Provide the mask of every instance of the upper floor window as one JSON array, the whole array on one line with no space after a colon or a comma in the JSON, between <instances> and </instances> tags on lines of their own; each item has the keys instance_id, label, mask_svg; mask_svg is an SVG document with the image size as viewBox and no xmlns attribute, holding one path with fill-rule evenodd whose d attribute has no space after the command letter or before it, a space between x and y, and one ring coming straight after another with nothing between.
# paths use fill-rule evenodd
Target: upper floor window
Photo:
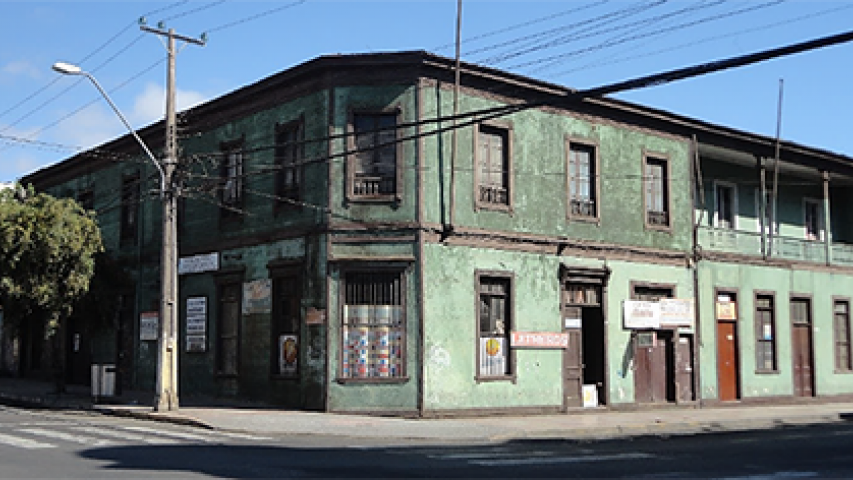
<instances>
[{"instance_id":1,"label":"upper floor window","mask_svg":"<svg viewBox=\"0 0 853 480\"><path fill-rule=\"evenodd\" d=\"M716 182L714 190L715 196L715 204L714 221L716 227L726 229L736 229L736 191L734 185L724 183Z\"/></svg>"},{"instance_id":2,"label":"upper floor window","mask_svg":"<svg viewBox=\"0 0 853 480\"><path fill-rule=\"evenodd\" d=\"M293 201L299 201L303 173L303 168L301 164L303 157L303 149L302 145L303 129L301 122L293 122L276 126L275 139L276 193L279 200L279 205L296 205Z\"/></svg>"},{"instance_id":3,"label":"upper floor window","mask_svg":"<svg viewBox=\"0 0 853 480\"><path fill-rule=\"evenodd\" d=\"M509 129L492 125L480 125L477 134L476 165L476 202L479 207L490 207L509 208L511 204L511 164L510 133Z\"/></svg>"},{"instance_id":4,"label":"upper floor window","mask_svg":"<svg viewBox=\"0 0 853 480\"><path fill-rule=\"evenodd\" d=\"M671 223L669 207L669 186L668 163L667 159L656 157L645 157L644 174L646 225L652 227L669 227Z\"/></svg>"},{"instance_id":5,"label":"upper floor window","mask_svg":"<svg viewBox=\"0 0 853 480\"><path fill-rule=\"evenodd\" d=\"M230 216L238 214L243 200L243 190L244 162L243 143L241 139L240 141L223 144L222 149L222 164L221 169L222 187L221 194L222 212L223 216Z\"/></svg>"},{"instance_id":6,"label":"upper floor window","mask_svg":"<svg viewBox=\"0 0 853 480\"><path fill-rule=\"evenodd\" d=\"M598 194L597 189L597 164L596 147L592 145L569 142L568 174L569 216L581 218L597 218L598 214L597 205Z\"/></svg>"},{"instance_id":7,"label":"upper floor window","mask_svg":"<svg viewBox=\"0 0 853 480\"><path fill-rule=\"evenodd\" d=\"M477 371L478 377L509 377L513 372L510 342L510 337L513 320L512 316L511 277L501 275L489 276L478 276L478 319L479 331L477 348L478 354L478 362Z\"/></svg>"},{"instance_id":8,"label":"upper floor window","mask_svg":"<svg viewBox=\"0 0 853 480\"><path fill-rule=\"evenodd\" d=\"M808 240L824 240L823 215L823 209L820 201L811 199L804 199L803 203L804 217L805 238Z\"/></svg>"},{"instance_id":9,"label":"upper floor window","mask_svg":"<svg viewBox=\"0 0 853 480\"><path fill-rule=\"evenodd\" d=\"M120 240L122 245L136 245L138 222L139 188L139 174L123 177L122 184L120 235Z\"/></svg>"},{"instance_id":10,"label":"upper floor window","mask_svg":"<svg viewBox=\"0 0 853 480\"><path fill-rule=\"evenodd\" d=\"M397 130L398 112L386 113L354 113L352 119L352 127L354 135L355 151L352 157L350 183L350 195L357 198L380 198L396 195L398 191L398 156L399 146L397 140Z\"/></svg>"}]
</instances>

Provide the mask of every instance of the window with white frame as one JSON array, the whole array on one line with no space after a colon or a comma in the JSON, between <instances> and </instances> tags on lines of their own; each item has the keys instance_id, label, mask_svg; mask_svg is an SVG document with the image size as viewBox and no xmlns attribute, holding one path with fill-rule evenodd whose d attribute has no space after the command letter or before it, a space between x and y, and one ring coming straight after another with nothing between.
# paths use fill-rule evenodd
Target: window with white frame
<instances>
[{"instance_id":1,"label":"window with white frame","mask_svg":"<svg viewBox=\"0 0 853 480\"><path fill-rule=\"evenodd\" d=\"M404 295L405 295L403 269L365 269L345 271L343 280L342 309L342 355L340 379L375 379L404 377L405 309Z\"/></svg>"},{"instance_id":2,"label":"window with white frame","mask_svg":"<svg viewBox=\"0 0 853 480\"><path fill-rule=\"evenodd\" d=\"M644 174L645 194L646 224L651 227L670 227L669 196L668 164L667 159L649 156L645 158Z\"/></svg>"},{"instance_id":3,"label":"window with white frame","mask_svg":"<svg viewBox=\"0 0 853 480\"><path fill-rule=\"evenodd\" d=\"M507 128L491 125L480 125L477 134L477 169L476 173L477 183L477 204L484 207L494 206L501 207L510 207L510 134Z\"/></svg>"}]
</instances>

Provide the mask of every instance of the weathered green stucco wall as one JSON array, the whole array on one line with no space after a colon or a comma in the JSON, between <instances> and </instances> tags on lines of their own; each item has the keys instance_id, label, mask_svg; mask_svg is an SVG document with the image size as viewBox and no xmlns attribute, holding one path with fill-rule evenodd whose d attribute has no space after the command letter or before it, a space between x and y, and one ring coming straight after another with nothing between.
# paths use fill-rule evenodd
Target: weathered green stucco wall
<instances>
[{"instance_id":1,"label":"weathered green stucco wall","mask_svg":"<svg viewBox=\"0 0 853 480\"><path fill-rule=\"evenodd\" d=\"M424 328L425 342L425 410L484 409L515 407L562 407L563 371L561 350L517 349L516 382L504 381L476 382L477 300L475 277L477 270L499 271L513 274L514 322L513 331L563 332L560 305L560 264L576 268L611 269L604 307L606 334L607 385L611 404L634 402L633 351L630 331L623 328L622 301L630 298L632 282L672 285L678 298L693 298L692 270L686 267L564 257L481 248L443 246L437 243L425 246L424 266L426 275Z\"/></svg>"},{"instance_id":2,"label":"weathered green stucco wall","mask_svg":"<svg viewBox=\"0 0 853 480\"><path fill-rule=\"evenodd\" d=\"M849 297L853 289L853 275L839 273L704 261L700 265L702 335L704 342L701 354L703 398L717 399L717 355L713 289L718 288L736 291L738 304L737 334L739 346L739 371L743 398L786 396L793 395L793 366L791 352L792 333L790 311L790 298L799 296L811 298L815 385L817 396L853 393L853 376L849 373L836 373L834 362L833 316L833 296ZM755 352L756 333L754 296L756 291L771 292L775 295L775 327L778 373L756 373Z\"/></svg>"},{"instance_id":3,"label":"weathered green stucco wall","mask_svg":"<svg viewBox=\"0 0 853 480\"><path fill-rule=\"evenodd\" d=\"M511 155L513 183L512 213L474 209L474 126L462 127L458 132L458 158L455 168L456 193L455 222L458 226L559 236L599 242L666 249L688 250L691 246L690 144L687 140L581 115L531 109L494 119L495 124L510 127L512 148ZM567 221L567 138L596 145L600 164L600 222ZM432 135L424 137L425 162L424 173L426 221L436 223L443 221L442 211L449 203L449 184L452 137L449 132L440 136ZM670 196L672 232L661 232L644 228L642 168L645 154L667 158L670 166ZM432 86L422 90L424 118L452 113L452 90ZM464 93L460 99L460 112L496 107L501 103ZM443 172L444 184L438 172Z\"/></svg>"}]
</instances>

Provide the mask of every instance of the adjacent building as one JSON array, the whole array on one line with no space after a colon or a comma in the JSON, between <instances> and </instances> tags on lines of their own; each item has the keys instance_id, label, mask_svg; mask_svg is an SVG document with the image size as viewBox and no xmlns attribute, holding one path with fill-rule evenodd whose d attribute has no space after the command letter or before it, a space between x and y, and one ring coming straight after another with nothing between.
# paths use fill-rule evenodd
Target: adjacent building
<instances>
[{"instance_id":1,"label":"adjacent building","mask_svg":"<svg viewBox=\"0 0 853 480\"><path fill-rule=\"evenodd\" d=\"M834 398L853 395L850 347L850 300L853 295L853 251L846 210L851 158L787 142L775 143L772 139L609 98L579 99L567 88L484 67L462 64L458 117L454 113L454 61L422 51L319 57L180 114L183 197L180 209L180 395L210 395L266 401L287 408L423 416L572 411L579 408L632 408L646 404L698 404L721 401L786 401L799 396ZM160 216L156 171L141 155L133 138L125 136L29 175L23 181L56 195L73 196L97 213L107 248L134 277L113 332L88 332L83 318L69 329L82 347L68 353L80 367L72 380L87 383L88 363L116 363L124 387L154 389L159 287ZM139 130L148 145L163 145L162 123Z\"/></svg>"}]
</instances>

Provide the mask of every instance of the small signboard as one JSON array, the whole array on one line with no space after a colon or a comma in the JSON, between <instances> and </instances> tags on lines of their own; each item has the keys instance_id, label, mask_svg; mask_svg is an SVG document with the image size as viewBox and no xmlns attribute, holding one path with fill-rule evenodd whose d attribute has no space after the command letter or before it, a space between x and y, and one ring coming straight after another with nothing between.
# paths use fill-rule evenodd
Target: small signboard
<instances>
[{"instance_id":1,"label":"small signboard","mask_svg":"<svg viewBox=\"0 0 853 480\"><path fill-rule=\"evenodd\" d=\"M660 326L692 327L695 318L694 311L694 303L693 299L665 299L659 300L660 308Z\"/></svg>"},{"instance_id":2,"label":"small signboard","mask_svg":"<svg viewBox=\"0 0 853 480\"><path fill-rule=\"evenodd\" d=\"M282 375L294 375L297 373L298 361L298 337L295 335L279 335L279 373Z\"/></svg>"},{"instance_id":3,"label":"small signboard","mask_svg":"<svg viewBox=\"0 0 853 480\"><path fill-rule=\"evenodd\" d=\"M625 300L623 304L624 326L627 329L658 329L660 326L660 306L659 302L631 300Z\"/></svg>"},{"instance_id":4,"label":"small signboard","mask_svg":"<svg viewBox=\"0 0 853 480\"><path fill-rule=\"evenodd\" d=\"M141 312L139 320L139 332L141 341L157 341L159 334L159 312L155 311L151 312Z\"/></svg>"},{"instance_id":5,"label":"small signboard","mask_svg":"<svg viewBox=\"0 0 853 480\"><path fill-rule=\"evenodd\" d=\"M214 253L202 254L180 258L178 264L178 273L181 275L186 274L201 273L209 271L215 271L219 269L219 252L212 252Z\"/></svg>"},{"instance_id":6,"label":"small signboard","mask_svg":"<svg viewBox=\"0 0 853 480\"><path fill-rule=\"evenodd\" d=\"M202 352L206 351L207 302L207 297L188 297L186 305L186 352Z\"/></svg>"},{"instance_id":7,"label":"small signboard","mask_svg":"<svg viewBox=\"0 0 853 480\"><path fill-rule=\"evenodd\" d=\"M719 320L737 320L737 306L736 302L725 300L727 301L722 301L718 300L716 304L716 318Z\"/></svg>"},{"instance_id":8,"label":"small signboard","mask_svg":"<svg viewBox=\"0 0 853 480\"><path fill-rule=\"evenodd\" d=\"M510 341L511 347L550 349L563 349L568 348L568 335L565 333L541 332L512 332Z\"/></svg>"},{"instance_id":9,"label":"small signboard","mask_svg":"<svg viewBox=\"0 0 853 480\"><path fill-rule=\"evenodd\" d=\"M326 313L325 309L318 309L310 306L307 310L306 325L321 325L325 324L326 320Z\"/></svg>"}]
</instances>

